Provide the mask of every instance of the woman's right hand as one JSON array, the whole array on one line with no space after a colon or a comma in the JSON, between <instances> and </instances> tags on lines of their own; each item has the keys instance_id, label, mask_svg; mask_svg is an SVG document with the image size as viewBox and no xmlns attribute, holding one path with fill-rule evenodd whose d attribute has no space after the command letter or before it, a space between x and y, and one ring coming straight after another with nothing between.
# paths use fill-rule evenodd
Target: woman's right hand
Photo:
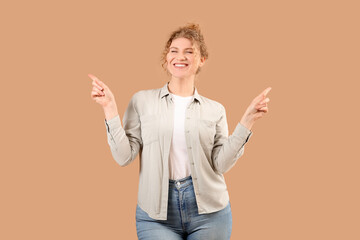
<instances>
[{"instance_id":1,"label":"woman's right hand","mask_svg":"<svg viewBox=\"0 0 360 240\"><path fill-rule=\"evenodd\" d=\"M91 74L88 74L89 77L93 80L92 83L93 86L91 94L92 99L96 101L98 103L104 108L105 108L110 105L116 105L114 96L113 94L107 86L95 76Z\"/></svg>"}]
</instances>

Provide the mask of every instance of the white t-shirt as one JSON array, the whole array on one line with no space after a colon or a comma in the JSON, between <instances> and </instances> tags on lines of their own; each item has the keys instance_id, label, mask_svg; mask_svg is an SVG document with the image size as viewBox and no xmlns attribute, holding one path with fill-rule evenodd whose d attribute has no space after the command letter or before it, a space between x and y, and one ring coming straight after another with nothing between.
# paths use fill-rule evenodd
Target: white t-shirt
<instances>
[{"instance_id":1,"label":"white t-shirt","mask_svg":"<svg viewBox=\"0 0 360 240\"><path fill-rule=\"evenodd\" d=\"M175 180L179 179L184 178L191 175L190 162L189 163L187 148L185 136L185 115L186 109L192 100L194 96L190 96L184 97L176 95L169 93L173 96L174 104L174 125L173 132L172 141L170 149L169 166L169 178Z\"/></svg>"}]
</instances>

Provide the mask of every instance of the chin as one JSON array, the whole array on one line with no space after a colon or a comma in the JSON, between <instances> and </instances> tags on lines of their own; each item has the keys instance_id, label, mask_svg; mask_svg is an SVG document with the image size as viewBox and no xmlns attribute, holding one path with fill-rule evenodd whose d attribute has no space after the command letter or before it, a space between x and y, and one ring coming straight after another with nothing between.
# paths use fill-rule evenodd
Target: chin
<instances>
[{"instance_id":1,"label":"chin","mask_svg":"<svg viewBox=\"0 0 360 240\"><path fill-rule=\"evenodd\" d=\"M171 73L172 76L176 78L186 78L190 76L187 74L175 74Z\"/></svg>"},{"instance_id":2,"label":"chin","mask_svg":"<svg viewBox=\"0 0 360 240\"><path fill-rule=\"evenodd\" d=\"M179 78L187 78L191 76L192 74L187 71L185 72L179 72L173 69L169 69L168 67L168 72L170 73L172 77Z\"/></svg>"}]
</instances>

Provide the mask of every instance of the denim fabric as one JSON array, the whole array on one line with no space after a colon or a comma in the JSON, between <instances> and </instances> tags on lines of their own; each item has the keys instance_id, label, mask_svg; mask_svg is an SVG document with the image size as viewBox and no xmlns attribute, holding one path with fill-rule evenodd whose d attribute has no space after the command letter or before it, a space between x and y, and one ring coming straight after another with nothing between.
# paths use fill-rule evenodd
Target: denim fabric
<instances>
[{"instance_id":1,"label":"denim fabric","mask_svg":"<svg viewBox=\"0 0 360 240\"><path fill-rule=\"evenodd\" d=\"M232 232L232 214L230 200L224 209L215 212L204 214L198 214L198 210L196 202L192 179L192 175L185 178L177 180L169 180L169 195L168 203L167 220L157 220L149 217L149 216L137 203L136 208L136 226L138 239L143 240L203 240L229 240Z\"/></svg>"}]
</instances>

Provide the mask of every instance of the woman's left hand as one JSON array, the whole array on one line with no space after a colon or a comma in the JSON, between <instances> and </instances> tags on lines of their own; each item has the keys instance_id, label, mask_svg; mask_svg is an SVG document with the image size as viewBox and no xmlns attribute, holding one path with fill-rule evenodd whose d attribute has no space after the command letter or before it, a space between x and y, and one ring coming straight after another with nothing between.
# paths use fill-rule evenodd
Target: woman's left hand
<instances>
[{"instance_id":1,"label":"woman's left hand","mask_svg":"<svg viewBox=\"0 0 360 240\"><path fill-rule=\"evenodd\" d=\"M267 104L270 100L269 98L266 98L266 96L269 92L271 89L271 87L268 87L259 95L255 97L245 112L240 122L240 123L246 127L250 130L252 127L255 121L260 118L266 113L269 111Z\"/></svg>"}]
</instances>

